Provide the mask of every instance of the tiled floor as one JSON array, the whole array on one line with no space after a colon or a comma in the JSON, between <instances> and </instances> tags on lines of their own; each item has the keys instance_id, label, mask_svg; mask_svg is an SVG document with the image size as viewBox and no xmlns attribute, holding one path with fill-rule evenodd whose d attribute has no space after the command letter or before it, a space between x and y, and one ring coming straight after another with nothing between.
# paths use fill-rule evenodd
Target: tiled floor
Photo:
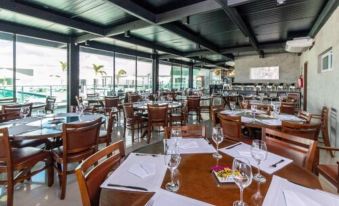
<instances>
[{"instance_id":1,"label":"tiled floor","mask_svg":"<svg viewBox=\"0 0 339 206\"><path fill-rule=\"evenodd\" d=\"M59 186L57 178L55 178L55 184L50 188L46 186L45 181L45 173L40 173L32 178L32 182L26 182L23 184L18 184L15 191L14 196L14 205L21 206L21 205L30 206L57 206L61 205L70 206L81 206L81 200L79 191L75 176L73 175L68 175L67 191L65 200L59 200ZM125 143L126 144L127 152L130 152L147 144L145 140L140 140L132 144L130 133L128 133ZM321 153L321 162L334 162L339 159L339 154L337 153L335 158L330 158L329 154L325 153ZM319 177L324 190L329 191L335 193L336 189L323 178ZM5 205L6 197L5 189L2 187L0 187L0 206ZM123 127L120 125L115 128L114 140L119 140L121 137ZM161 141L162 137L162 132L159 137L158 132L155 132L152 141L153 142ZM205 119L209 117L203 115L204 122L208 127L211 123Z\"/></svg>"}]
</instances>

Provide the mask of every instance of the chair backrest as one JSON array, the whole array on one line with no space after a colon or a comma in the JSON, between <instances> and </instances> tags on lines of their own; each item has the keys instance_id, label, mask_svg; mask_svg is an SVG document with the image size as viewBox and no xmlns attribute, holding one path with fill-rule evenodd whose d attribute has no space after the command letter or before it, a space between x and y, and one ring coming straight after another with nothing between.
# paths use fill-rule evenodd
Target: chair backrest
<instances>
[{"instance_id":1,"label":"chair backrest","mask_svg":"<svg viewBox=\"0 0 339 206\"><path fill-rule=\"evenodd\" d=\"M100 127L102 123L102 120L103 119L99 118L96 120L88 122L74 123L63 124L63 132L62 136L63 142L63 148L64 152L63 153L64 157L63 158L67 159L67 155L70 154L78 153L88 151L95 149L96 149L98 141L99 131L100 133Z\"/></svg>"},{"instance_id":2,"label":"chair backrest","mask_svg":"<svg viewBox=\"0 0 339 206\"><path fill-rule=\"evenodd\" d=\"M262 130L262 138L266 143L268 150L279 155L292 159L296 164L307 169L307 170L312 171L315 161L316 149L317 145L317 141L296 136L286 133L278 131L272 129L264 128Z\"/></svg>"},{"instance_id":3,"label":"chair backrest","mask_svg":"<svg viewBox=\"0 0 339 206\"><path fill-rule=\"evenodd\" d=\"M101 190L100 186L107 177L108 173L115 169L118 166L125 156L125 150L123 141L122 140L108 146L92 155L81 163L75 170L80 191L82 200L83 206L95 206L99 205L100 195Z\"/></svg>"},{"instance_id":4,"label":"chair backrest","mask_svg":"<svg viewBox=\"0 0 339 206\"><path fill-rule=\"evenodd\" d=\"M7 113L20 112L21 108L25 107L29 107L29 112L27 116L28 117L30 117L32 112L32 107L33 103L26 103L28 104L23 104L7 105L2 105L2 111L3 113Z\"/></svg>"},{"instance_id":5,"label":"chair backrest","mask_svg":"<svg viewBox=\"0 0 339 206\"><path fill-rule=\"evenodd\" d=\"M106 96L104 97L105 107L108 111L109 110L113 107L116 107L117 108L119 104L119 97L110 96Z\"/></svg>"},{"instance_id":6,"label":"chair backrest","mask_svg":"<svg viewBox=\"0 0 339 206\"><path fill-rule=\"evenodd\" d=\"M303 124L296 122L286 121L282 121L282 130L283 132L297 136L315 140L318 140L321 124Z\"/></svg>"},{"instance_id":7,"label":"chair backrest","mask_svg":"<svg viewBox=\"0 0 339 206\"><path fill-rule=\"evenodd\" d=\"M166 127L164 137L168 139L171 137L171 133L172 129L180 129L182 132L182 137L185 138L206 138L206 129L205 125L195 124L191 125L179 126Z\"/></svg>"},{"instance_id":8,"label":"chair backrest","mask_svg":"<svg viewBox=\"0 0 339 206\"><path fill-rule=\"evenodd\" d=\"M5 164L4 165L7 167L7 171L11 171L12 163L12 156L11 147L9 139L8 130L7 128L1 128L0 131L0 162Z\"/></svg>"},{"instance_id":9,"label":"chair backrest","mask_svg":"<svg viewBox=\"0 0 339 206\"><path fill-rule=\"evenodd\" d=\"M299 111L298 116L300 118L304 120L305 120L306 123L310 123L312 118L312 114L308 112L304 111Z\"/></svg>"},{"instance_id":10,"label":"chair backrest","mask_svg":"<svg viewBox=\"0 0 339 206\"><path fill-rule=\"evenodd\" d=\"M167 104L163 105L153 105L149 104L147 105L148 111L148 124L157 123L164 123L167 127L168 121L168 106Z\"/></svg>"},{"instance_id":11,"label":"chair backrest","mask_svg":"<svg viewBox=\"0 0 339 206\"><path fill-rule=\"evenodd\" d=\"M290 114L294 115L295 114L296 104L294 103L281 102L280 111L280 113L286 114Z\"/></svg>"},{"instance_id":12,"label":"chair backrest","mask_svg":"<svg viewBox=\"0 0 339 206\"><path fill-rule=\"evenodd\" d=\"M55 104L56 100L56 97L48 96L46 99L45 112L47 113L49 111L52 113L54 113Z\"/></svg>"},{"instance_id":13,"label":"chair backrest","mask_svg":"<svg viewBox=\"0 0 339 206\"><path fill-rule=\"evenodd\" d=\"M0 103L10 103L15 102L18 100L15 98L1 98L0 101Z\"/></svg>"},{"instance_id":14,"label":"chair backrest","mask_svg":"<svg viewBox=\"0 0 339 206\"><path fill-rule=\"evenodd\" d=\"M83 98L79 96L75 96L76 102L77 102L77 106L81 106L79 105L83 106Z\"/></svg>"},{"instance_id":15,"label":"chair backrest","mask_svg":"<svg viewBox=\"0 0 339 206\"><path fill-rule=\"evenodd\" d=\"M200 97L198 96L188 96L187 99L187 105L188 111L195 110L199 109L200 107Z\"/></svg>"},{"instance_id":16,"label":"chair backrest","mask_svg":"<svg viewBox=\"0 0 339 206\"><path fill-rule=\"evenodd\" d=\"M133 104L131 103L124 103L123 106L124 118L127 119L134 118L134 113Z\"/></svg>"},{"instance_id":17,"label":"chair backrest","mask_svg":"<svg viewBox=\"0 0 339 206\"><path fill-rule=\"evenodd\" d=\"M240 141L241 137L241 117L239 116L234 116L219 114L219 118L221 123L221 126L223 130L224 138L233 140L238 141Z\"/></svg>"},{"instance_id":18,"label":"chair backrest","mask_svg":"<svg viewBox=\"0 0 339 206\"><path fill-rule=\"evenodd\" d=\"M113 126L115 118L115 114L112 112L110 112L109 115L107 127L107 138L111 139L112 134L113 130Z\"/></svg>"},{"instance_id":19,"label":"chair backrest","mask_svg":"<svg viewBox=\"0 0 339 206\"><path fill-rule=\"evenodd\" d=\"M268 114L271 110L272 112L272 106L267 104L255 104L257 109L258 110L266 112ZM251 106L248 107L251 108Z\"/></svg>"},{"instance_id":20,"label":"chair backrest","mask_svg":"<svg viewBox=\"0 0 339 206\"><path fill-rule=\"evenodd\" d=\"M14 111L12 112L4 113L0 113L0 123L5 122L7 121L21 118L20 113L20 111Z\"/></svg>"},{"instance_id":21,"label":"chair backrest","mask_svg":"<svg viewBox=\"0 0 339 206\"><path fill-rule=\"evenodd\" d=\"M99 97L99 93L91 93L93 94L89 93L87 94L87 98L95 98Z\"/></svg>"},{"instance_id":22,"label":"chair backrest","mask_svg":"<svg viewBox=\"0 0 339 206\"><path fill-rule=\"evenodd\" d=\"M212 97L211 104L212 106L216 106L221 105L225 107L225 102L222 96L218 95L213 95Z\"/></svg>"},{"instance_id":23,"label":"chair backrest","mask_svg":"<svg viewBox=\"0 0 339 206\"><path fill-rule=\"evenodd\" d=\"M244 100L240 102L240 108L243 109L250 109L250 104L249 100Z\"/></svg>"},{"instance_id":24,"label":"chair backrest","mask_svg":"<svg viewBox=\"0 0 339 206\"><path fill-rule=\"evenodd\" d=\"M137 102L141 99L140 95L136 94L129 94L128 98L128 102L131 103Z\"/></svg>"}]
</instances>

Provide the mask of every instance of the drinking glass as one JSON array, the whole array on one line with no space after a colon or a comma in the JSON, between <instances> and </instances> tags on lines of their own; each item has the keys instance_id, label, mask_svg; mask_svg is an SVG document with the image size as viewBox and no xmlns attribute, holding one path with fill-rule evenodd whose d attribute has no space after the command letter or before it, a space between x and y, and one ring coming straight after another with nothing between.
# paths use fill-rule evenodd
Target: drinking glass
<instances>
[{"instance_id":1,"label":"drinking glass","mask_svg":"<svg viewBox=\"0 0 339 206\"><path fill-rule=\"evenodd\" d=\"M234 173L233 177L234 181L236 184L240 189L240 200L234 202L233 205L234 206L247 206L247 205L243 200L243 190L251 184L252 180L252 171L251 166L249 162L246 158L234 158L233 162L232 169Z\"/></svg>"},{"instance_id":2,"label":"drinking glass","mask_svg":"<svg viewBox=\"0 0 339 206\"><path fill-rule=\"evenodd\" d=\"M178 149L179 145L180 145L180 141L182 138L182 130L178 128L173 128L171 131L171 139L174 140L176 148Z\"/></svg>"},{"instance_id":3,"label":"drinking glass","mask_svg":"<svg viewBox=\"0 0 339 206\"><path fill-rule=\"evenodd\" d=\"M233 101L231 101L230 104L230 108L233 112L234 111L236 107L236 103Z\"/></svg>"},{"instance_id":4,"label":"drinking glass","mask_svg":"<svg viewBox=\"0 0 339 206\"><path fill-rule=\"evenodd\" d=\"M256 160L258 167L258 173L254 175L253 179L258 182L262 183L266 182L266 178L260 173L260 165L262 161L264 161L267 157L267 147L265 142L261 140L253 140L251 148L251 156L252 156L254 160Z\"/></svg>"},{"instance_id":5,"label":"drinking glass","mask_svg":"<svg viewBox=\"0 0 339 206\"><path fill-rule=\"evenodd\" d=\"M28 107L21 107L20 110L20 115L24 117L22 118L26 118L29 114L30 112L30 108Z\"/></svg>"},{"instance_id":6,"label":"drinking glass","mask_svg":"<svg viewBox=\"0 0 339 206\"><path fill-rule=\"evenodd\" d=\"M253 104L251 106L252 115L255 122L256 120L256 115L257 105Z\"/></svg>"},{"instance_id":7,"label":"drinking glass","mask_svg":"<svg viewBox=\"0 0 339 206\"><path fill-rule=\"evenodd\" d=\"M219 149L219 144L223 141L224 137L223 135L222 128L218 127L214 127L213 130L212 135L212 139L216 145L216 149L217 149L216 153L213 154L213 157L217 159L221 159L222 157L222 156L219 152L218 147Z\"/></svg>"}]
</instances>

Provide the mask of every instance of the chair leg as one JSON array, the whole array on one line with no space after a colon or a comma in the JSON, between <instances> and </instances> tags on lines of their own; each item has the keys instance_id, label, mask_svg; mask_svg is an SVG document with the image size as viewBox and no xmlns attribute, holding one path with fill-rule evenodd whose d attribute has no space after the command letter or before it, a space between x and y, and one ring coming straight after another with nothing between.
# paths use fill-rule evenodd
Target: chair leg
<instances>
[{"instance_id":1,"label":"chair leg","mask_svg":"<svg viewBox=\"0 0 339 206\"><path fill-rule=\"evenodd\" d=\"M67 180L67 164L62 168L63 170L61 176L61 191L60 198L61 200L65 199L66 190Z\"/></svg>"},{"instance_id":2,"label":"chair leg","mask_svg":"<svg viewBox=\"0 0 339 206\"><path fill-rule=\"evenodd\" d=\"M134 123L131 127L132 137L132 142L134 142L134 134L135 130Z\"/></svg>"},{"instance_id":3,"label":"chair leg","mask_svg":"<svg viewBox=\"0 0 339 206\"><path fill-rule=\"evenodd\" d=\"M13 202L14 198L13 199L14 193L14 182L12 177L7 177L8 179L7 184L8 182L7 189L7 206L13 206Z\"/></svg>"},{"instance_id":4,"label":"chair leg","mask_svg":"<svg viewBox=\"0 0 339 206\"><path fill-rule=\"evenodd\" d=\"M149 145L150 141L152 129L152 127L150 124L147 129L147 142Z\"/></svg>"},{"instance_id":5,"label":"chair leg","mask_svg":"<svg viewBox=\"0 0 339 206\"><path fill-rule=\"evenodd\" d=\"M48 177L48 186L51 187L54 183L54 174L53 159L51 158L46 162Z\"/></svg>"}]
</instances>

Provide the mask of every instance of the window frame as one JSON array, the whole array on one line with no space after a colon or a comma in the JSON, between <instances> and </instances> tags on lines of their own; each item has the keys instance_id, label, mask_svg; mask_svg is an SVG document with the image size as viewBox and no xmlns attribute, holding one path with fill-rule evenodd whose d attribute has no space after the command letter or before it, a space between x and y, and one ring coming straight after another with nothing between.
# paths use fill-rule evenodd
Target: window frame
<instances>
[{"instance_id":1,"label":"window frame","mask_svg":"<svg viewBox=\"0 0 339 206\"><path fill-rule=\"evenodd\" d=\"M319 69L320 73L329 72L333 70L333 52L332 47L328 49L319 55ZM323 61L327 56L328 58L327 62L328 64L328 68L326 69L323 68L323 62L325 61Z\"/></svg>"}]
</instances>

